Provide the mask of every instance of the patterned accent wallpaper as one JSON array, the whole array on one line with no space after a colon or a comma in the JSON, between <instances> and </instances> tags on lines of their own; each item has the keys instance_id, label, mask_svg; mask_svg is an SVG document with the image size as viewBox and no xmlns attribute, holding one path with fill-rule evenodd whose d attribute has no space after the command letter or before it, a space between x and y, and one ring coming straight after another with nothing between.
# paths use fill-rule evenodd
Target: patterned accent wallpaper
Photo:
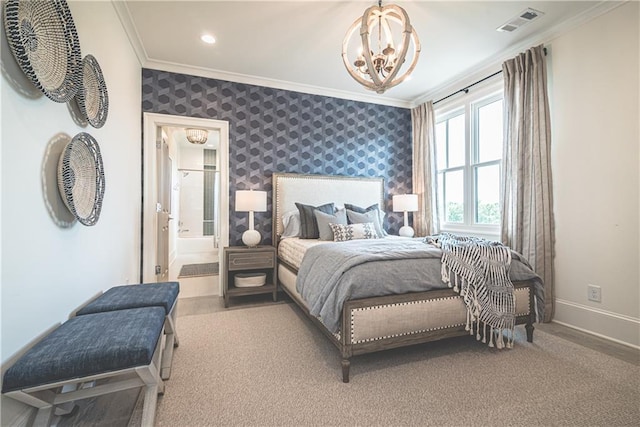
<instances>
[{"instance_id":1,"label":"patterned accent wallpaper","mask_svg":"<svg viewBox=\"0 0 640 427\"><path fill-rule=\"evenodd\" d=\"M385 187L386 212L385 227L392 234L397 234L402 224L402 214L392 212L391 195L411 192L412 186L412 156L411 115L409 109L386 106L200 77L148 69L142 69L142 111L147 112L223 120L229 121L230 152L229 163L230 216L229 239L230 245L241 245L241 235L248 227L248 214L234 212L234 192L243 189L266 190L268 194L268 212L255 214L256 228L261 232L264 244L272 244L271 203L271 180L273 172L307 173L355 176L384 177Z\"/></svg>"}]
</instances>

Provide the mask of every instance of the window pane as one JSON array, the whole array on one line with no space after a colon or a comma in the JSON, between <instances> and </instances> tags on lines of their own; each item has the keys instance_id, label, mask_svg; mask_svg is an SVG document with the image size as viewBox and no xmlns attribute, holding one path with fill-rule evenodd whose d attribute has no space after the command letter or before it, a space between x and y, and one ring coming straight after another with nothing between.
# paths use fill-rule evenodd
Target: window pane
<instances>
[{"instance_id":1,"label":"window pane","mask_svg":"<svg viewBox=\"0 0 640 427\"><path fill-rule=\"evenodd\" d=\"M465 115L461 114L453 118L448 121L449 126L448 131L449 131L448 150L448 168L465 165Z\"/></svg>"},{"instance_id":2,"label":"window pane","mask_svg":"<svg viewBox=\"0 0 640 427\"><path fill-rule=\"evenodd\" d=\"M499 165L492 165L490 166L477 167L475 176L476 190L475 198L476 202L476 207L475 211L476 223L481 224L491 224L500 225L500 219L499 199L500 195L500 169Z\"/></svg>"},{"instance_id":3,"label":"window pane","mask_svg":"<svg viewBox=\"0 0 640 427\"><path fill-rule=\"evenodd\" d=\"M445 222L464 223L464 188L463 171L459 169L458 171L448 172L444 174L444 186L445 218Z\"/></svg>"},{"instance_id":4,"label":"window pane","mask_svg":"<svg viewBox=\"0 0 640 427\"><path fill-rule=\"evenodd\" d=\"M438 171L447 167L446 162L446 149L447 127L447 121L442 121L436 125L436 167Z\"/></svg>"},{"instance_id":5,"label":"window pane","mask_svg":"<svg viewBox=\"0 0 640 427\"><path fill-rule=\"evenodd\" d=\"M500 159L502 155L503 127L503 104L501 99L492 103L486 105L478 109L478 151L477 155L478 163Z\"/></svg>"}]
</instances>

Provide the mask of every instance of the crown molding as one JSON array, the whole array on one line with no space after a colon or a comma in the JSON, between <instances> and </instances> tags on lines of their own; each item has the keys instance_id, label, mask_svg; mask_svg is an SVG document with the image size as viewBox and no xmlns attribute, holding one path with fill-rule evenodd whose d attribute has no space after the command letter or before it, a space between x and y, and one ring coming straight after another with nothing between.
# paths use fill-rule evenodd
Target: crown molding
<instances>
[{"instance_id":1,"label":"crown molding","mask_svg":"<svg viewBox=\"0 0 640 427\"><path fill-rule=\"evenodd\" d=\"M193 75L210 78L286 90L363 102L403 108L409 108L411 102L403 99L384 97L379 96L332 89L328 88L254 76L180 64L166 61L155 60L149 57L142 44L140 36L133 22L130 11L125 1L111 0L127 36L142 67L164 71Z\"/></svg>"},{"instance_id":2,"label":"crown molding","mask_svg":"<svg viewBox=\"0 0 640 427\"><path fill-rule=\"evenodd\" d=\"M148 56L141 41L141 39L134 24L128 7L126 2L121 0L110 0L122 25L141 66L148 60Z\"/></svg>"},{"instance_id":3,"label":"crown molding","mask_svg":"<svg viewBox=\"0 0 640 427\"><path fill-rule=\"evenodd\" d=\"M603 0L571 19L562 22L541 33L537 33L508 49L499 53L460 73L454 77L419 96L409 103L409 108L413 108L427 101L436 100L479 80L502 69L502 63L530 47L542 44L549 44L553 40L562 35L567 33L599 16L603 15L629 1L630 0L614 1Z\"/></svg>"},{"instance_id":4,"label":"crown molding","mask_svg":"<svg viewBox=\"0 0 640 427\"><path fill-rule=\"evenodd\" d=\"M316 95L384 105L403 108L409 108L409 101L398 99L357 93L316 86L254 76L211 69L203 67L190 66L166 61L148 60L143 63L143 67L158 70L193 75L220 80L286 90Z\"/></svg>"},{"instance_id":5,"label":"crown molding","mask_svg":"<svg viewBox=\"0 0 640 427\"><path fill-rule=\"evenodd\" d=\"M603 0L581 14L560 23L544 32L535 34L510 48L484 60L443 83L411 100L399 99L339 90L323 87L236 73L222 71L151 59L145 50L132 19L130 12L125 1L111 0L113 5L130 42L142 67L164 71L193 75L209 78L324 96L403 108L413 108L425 102L438 99L483 78L488 75L500 70L504 61L533 46L541 44L547 44L556 38L620 6L630 0L613 1Z\"/></svg>"}]
</instances>

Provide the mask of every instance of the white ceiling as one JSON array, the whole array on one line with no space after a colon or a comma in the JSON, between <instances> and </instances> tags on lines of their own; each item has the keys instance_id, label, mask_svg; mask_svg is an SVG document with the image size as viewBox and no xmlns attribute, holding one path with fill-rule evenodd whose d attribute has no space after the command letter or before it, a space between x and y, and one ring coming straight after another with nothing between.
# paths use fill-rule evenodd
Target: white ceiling
<instances>
[{"instance_id":1,"label":"white ceiling","mask_svg":"<svg viewBox=\"0 0 640 427\"><path fill-rule=\"evenodd\" d=\"M171 1L129 0L114 3L144 67L185 73L220 79L399 106L412 106L442 94L442 89L456 83L465 84L487 73L499 70L502 61L531 46L546 42L581 23L610 9L620 2L586 1L433 1L399 0L394 2L406 10L421 42L422 50L419 61L411 79L380 95L362 88L345 70L341 57L342 40L348 28L375 0L341 1ZM497 28L524 11L528 7L544 12L543 16L512 33L498 32ZM214 45L205 45L199 38L204 32L214 35L217 41Z\"/></svg>"}]
</instances>

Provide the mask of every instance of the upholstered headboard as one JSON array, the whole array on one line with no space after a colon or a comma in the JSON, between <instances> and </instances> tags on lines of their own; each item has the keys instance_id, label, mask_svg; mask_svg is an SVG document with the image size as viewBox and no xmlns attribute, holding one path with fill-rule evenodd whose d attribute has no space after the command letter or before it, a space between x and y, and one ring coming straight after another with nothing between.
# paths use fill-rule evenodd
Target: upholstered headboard
<instances>
[{"instance_id":1,"label":"upholstered headboard","mask_svg":"<svg viewBox=\"0 0 640 427\"><path fill-rule=\"evenodd\" d=\"M274 244L278 241L283 232L282 216L285 212L296 209L295 202L317 206L331 202L338 204L349 203L366 207L378 202L380 207L384 209L384 182L383 178L354 177L306 174L274 173L272 178L273 188L273 226Z\"/></svg>"}]
</instances>

